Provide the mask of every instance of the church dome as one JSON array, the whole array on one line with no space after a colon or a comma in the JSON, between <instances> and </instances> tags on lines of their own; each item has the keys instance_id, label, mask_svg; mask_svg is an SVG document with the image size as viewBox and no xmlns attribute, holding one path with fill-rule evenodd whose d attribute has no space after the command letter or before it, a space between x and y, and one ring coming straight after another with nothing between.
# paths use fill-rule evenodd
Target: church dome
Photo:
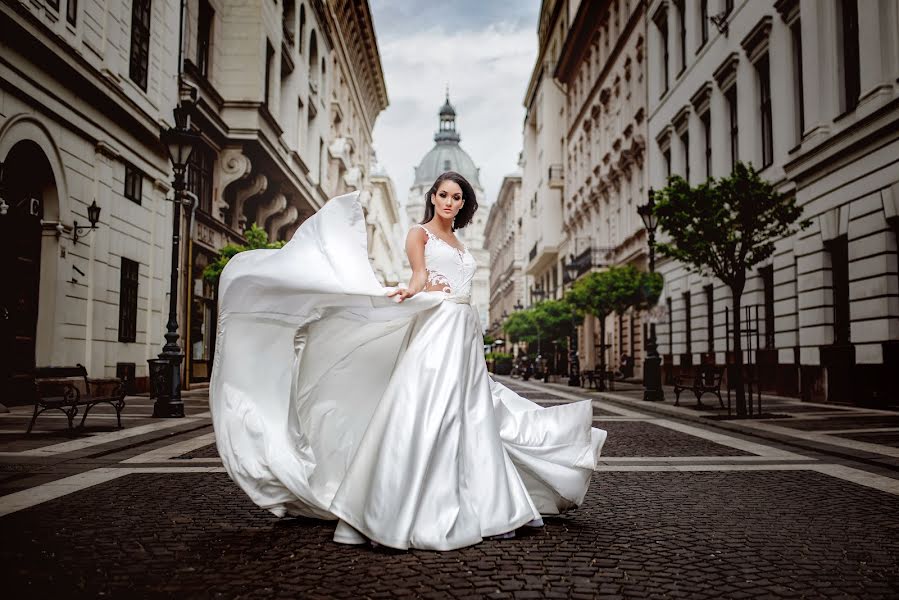
<instances>
[{"instance_id":1,"label":"church dome","mask_svg":"<svg viewBox=\"0 0 899 600\"><path fill-rule=\"evenodd\" d=\"M473 187L480 188L479 171L471 157L460 147L459 143L461 138L455 127L455 108L450 104L448 93L445 102L439 111L439 127L434 136L435 146L424 156L419 164L415 169L415 176L414 185L431 185L439 175L447 171L456 171L466 178Z\"/></svg>"}]
</instances>

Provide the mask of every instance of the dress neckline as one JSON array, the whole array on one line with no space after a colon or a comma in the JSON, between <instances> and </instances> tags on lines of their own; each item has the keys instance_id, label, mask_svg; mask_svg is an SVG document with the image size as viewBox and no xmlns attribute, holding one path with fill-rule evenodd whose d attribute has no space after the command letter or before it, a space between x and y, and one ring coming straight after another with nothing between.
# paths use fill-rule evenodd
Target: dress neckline
<instances>
[{"instance_id":1,"label":"dress neckline","mask_svg":"<svg viewBox=\"0 0 899 600\"><path fill-rule=\"evenodd\" d=\"M432 232L422 224L418 223L417 225L426 231L429 239L436 239L443 243L450 248L462 255L468 252L467 245L463 244L463 246L461 249L454 246Z\"/></svg>"}]
</instances>

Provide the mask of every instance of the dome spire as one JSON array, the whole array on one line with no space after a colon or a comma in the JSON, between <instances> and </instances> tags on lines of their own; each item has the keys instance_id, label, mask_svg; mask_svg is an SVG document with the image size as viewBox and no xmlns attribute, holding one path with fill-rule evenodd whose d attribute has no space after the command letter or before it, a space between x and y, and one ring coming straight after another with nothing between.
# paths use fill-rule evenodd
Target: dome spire
<instances>
[{"instance_id":1,"label":"dome spire","mask_svg":"<svg viewBox=\"0 0 899 600\"><path fill-rule=\"evenodd\" d=\"M439 111L439 123L438 130L435 134L434 139L435 142L453 142L458 143L461 138L459 134L456 130L455 123L456 111L450 102L448 85L447 83L446 88L445 102Z\"/></svg>"}]
</instances>

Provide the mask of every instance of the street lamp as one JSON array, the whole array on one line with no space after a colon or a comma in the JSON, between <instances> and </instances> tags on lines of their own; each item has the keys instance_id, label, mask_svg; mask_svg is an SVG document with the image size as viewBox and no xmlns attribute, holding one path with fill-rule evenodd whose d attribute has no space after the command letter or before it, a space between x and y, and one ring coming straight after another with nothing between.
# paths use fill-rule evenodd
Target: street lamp
<instances>
[{"instance_id":1,"label":"street lamp","mask_svg":"<svg viewBox=\"0 0 899 600\"><path fill-rule=\"evenodd\" d=\"M661 383L660 357L657 350L655 326L654 322L650 321L649 328L649 335L646 345L646 357L644 361L643 377L644 387L644 401L659 401L664 400L664 394ZM654 191L651 187L647 204L639 206L637 210L647 231L649 251L649 273L655 273L655 232L658 225L658 221L654 211L655 209Z\"/></svg>"},{"instance_id":2,"label":"street lamp","mask_svg":"<svg viewBox=\"0 0 899 600\"><path fill-rule=\"evenodd\" d=\"M96 229L96 226L99 221L99 218L101 210L94 199L91 205L87 208L88 216L89 226L79 226L76 220L74 221L73 228L73 243L77 244L79 238Z\"/></svg>"},{"instance_id":3,"label":"street lamp","mask_svg":"<svg viewBox=\"0 0 899 600\"><path fill-rule=\"evenodd\" d=\"M196 98L185 98L182 93L181 102L174 110L175 127L161 131L160 138L165 145L173 168L173 219L169 314L165 334L166 343L157 359L148 361L150 365L151 388L155 398L153 417L184 417L184 406L181 397L181 366L183 357L179 343L177 314L179 273L179 255L181 224L181 206L192 202L191 198L185 194L186 184L185 174L189 158L200 137L190 129L190 115Z\"/></svg>"},{"instance_id":4,"label":"street lamp","mask_svg":"<svg viewBox=\"0 0 899 600\"><path fill-rule=\"evenodd\" d=\"M514 311L519 311L523 309L524 307L520 299L518 299L513 307Z\"/></svg>"},{"instance_id":5,"label":"street lamp","mask_svg":"<svg viewBox=\"0 0 899 600\"><path fill-rule=\"evenodd\" d=\"M571 334L569 337L569 373L568 386L580 386L581 384L579 373L579 361L577 357L577 343L575 313L572 310L571 319ZM564 269L572 286L579 273L578 265L575 264L575 258L573 254L570 254L570 258Z\"/></svg>"}]
</instances>

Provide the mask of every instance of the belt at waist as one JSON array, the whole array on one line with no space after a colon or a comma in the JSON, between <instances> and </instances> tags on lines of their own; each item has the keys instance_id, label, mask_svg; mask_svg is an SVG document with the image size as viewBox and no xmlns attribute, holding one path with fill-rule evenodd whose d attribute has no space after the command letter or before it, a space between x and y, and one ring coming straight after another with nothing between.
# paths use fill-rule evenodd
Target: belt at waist
<instances>
[{"instance_id":1,"label":"belt at waist","mask_svg":"<svg viewBox=\"0 0 899 600\"><path fill-rule=\"evenodd\" d=\"M457 303L464 304L470 304L471 298L470 294L461 295L451 294L447 294L445 300L450 301Z\"/></svg>"}]
</instances>

